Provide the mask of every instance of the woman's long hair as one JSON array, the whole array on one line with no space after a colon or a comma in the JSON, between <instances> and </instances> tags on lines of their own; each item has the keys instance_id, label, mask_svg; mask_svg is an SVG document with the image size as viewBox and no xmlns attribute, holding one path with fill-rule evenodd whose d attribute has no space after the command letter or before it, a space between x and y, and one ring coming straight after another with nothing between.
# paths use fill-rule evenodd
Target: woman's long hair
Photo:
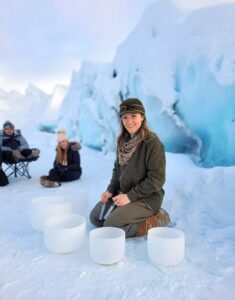
<instances>
[{"instance_id":1,"label":"woman's long hair","mask_svg":"<svg viewBox=\"0 0 235 300\"><path fill-rule=\"evenodd\" d=\"M61 148L59 144L58 144L56 148L57 153L56 156L56 162L59 164L63 165L67 165L68 161L67 160L67 154L68 146L65 150Z\"/></svg>"},{"instance_id":2,"label":"woman's long hair","mask_svg":"<svg viewBox=\"0 0 235 300\"><path fill-rule=\"evenodd\" d=\"M140 141L146 140L148 136L151 131L147 125L146 119L144 115L142 114L141 114L144 118L141 124L141 126L138 131L140 137ZM118 147L125 141L127 136L130 136L128 132L124 126L122 121L120 118L121 127L121 131L119 135L118 134L117 143Z\"/></svg>"}]
</instances>

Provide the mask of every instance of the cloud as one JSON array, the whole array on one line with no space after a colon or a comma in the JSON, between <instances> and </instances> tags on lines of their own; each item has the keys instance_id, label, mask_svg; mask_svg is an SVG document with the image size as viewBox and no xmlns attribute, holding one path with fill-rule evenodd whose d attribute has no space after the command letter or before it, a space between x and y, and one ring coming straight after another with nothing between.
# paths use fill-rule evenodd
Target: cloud
<instances>
[{"instance_id":1,"label":"cloud","mask_svg":"<svg viewBox=\"0 0 235 300\"><path fill-rule=\"evenodd\" d=\"M192 10L199 9L203 7L212 6L222 4L235 2L235 0L189 0L172 0L172 2L176 4L179 8L186 10Z\"/></svg>"},{"instance_id":2,"label":"cloud","mask_svg":"<svg viewBox=\"0 0 235 300\"><path fill-rule=\"evenodd\" d=\"M81 61L85 59L106 62L112 60L118 45L122 42L137 23L141 16L145 7L153 0L148 0L144 1L140 0L52 0L49 1L45 0L11 0L7 1L1 0L0 5L0 65L4 65L0 72L0 76L4 78L4 82L8 81L17 82L18 80L22 82L40 81L46 77L50 80L69 76L73 70L79 67Z\"/></svg>"}]
</instances>

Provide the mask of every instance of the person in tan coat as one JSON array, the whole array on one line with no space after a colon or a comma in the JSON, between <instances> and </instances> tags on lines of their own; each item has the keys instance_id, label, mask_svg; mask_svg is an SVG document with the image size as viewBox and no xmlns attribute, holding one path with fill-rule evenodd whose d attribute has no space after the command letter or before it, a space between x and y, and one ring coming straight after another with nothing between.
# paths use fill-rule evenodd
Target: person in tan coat
<instances>
[{"instance_id":1,"label":"person in tan coat","mask_svg":"<svg viewBox=\"0 0 235 300\"><path fill-rule=\"evenodd\" d=\"M101 196L101 200L93 209L90 214L90 219L91 223L98 227L103 226L107 226L118 227L124 229L126 233L126 237L142 236L147 234L148 229L157 226L166 226L170 221L169 215L161 207L163 200L164 192L163 187L165 180L165 155L164 146L156 134L150 131L146 124L145 110L141 100L134 98L126 100L120 104L121 132L117 140L117 154L110 183L105 191Z\"/></svg>"}]
</instances>

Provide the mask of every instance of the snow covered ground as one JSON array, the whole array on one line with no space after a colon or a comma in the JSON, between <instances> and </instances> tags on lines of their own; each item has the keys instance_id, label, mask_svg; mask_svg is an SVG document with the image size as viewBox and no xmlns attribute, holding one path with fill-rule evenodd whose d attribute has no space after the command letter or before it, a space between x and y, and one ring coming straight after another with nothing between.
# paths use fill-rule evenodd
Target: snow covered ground
<instances>
[{"instance_id":1,"label":"snow covered ground","mask_svg":"<svg viewBox=\"0 0 235 300\"><path fill-rule=\"evenodd\" d=\"M52 164L54 156L54 136L46 133L32 132L27 137L33 146L38 146L41 150L41 156L38 161L31 163L30 168L32 179L10 177L10 185L0 189L0 300L71 300L80 299L84 300L97 299L127 300L138 299L159 299L164 300L177 299L211 299L215 300L226 299L235 299L235 201L235 189L234 185L235 167L220 167L208 169L197 168L186 155L167 153L167 178L165 186L166 193L163 206L170 214L175 227L183 230L186 235L186 255L183 263L174 267L156 267L149 259L147 253L147 241L145 237L126 239L126 257L119 263L109 266L98 265L91 260L89 253L88 233L93 227L89 222L88 216L91 208L98 201L100 193L104 191L109 181L113 165L114 154L110 153L106 155L100 152L82 147L81 154L83 174L79 181L63 184L60 188L52 189L44 189L39 182L39 176L47 173ZM73 253L60 255L49 252L45 247L43 241L43 234L32 230L29 219L30 201L33 197L42 195L59 195L73 199L74 212L82 212L87 218L87 236L84 246L79 250Z\"/></svg>"},{"instance_id":2,"label":"snow covered ground","mask_svg":"<svg viewBox=\"0 0 235 300\"><path fill-rule=\"evenodd\" d=\"M70 87L57 86L52 96L47 95L33 85L29 85L24 96L15 91L7 92L0 90L0 129L5 120L10 119L23 133L32 147L39 147L41 151L40 159L30 165L31 179L10 177L10 185L0 188L0 300L88 300L92 299L109 300L172 300L208 300L235 299L235 177L234 154L234 50L234 5L216 7L186 14L184 18L174 18L173 29L168 32L164 22L172 19L170 15L162 13L157 5L163 5L168 13L177 12L175 7L168 11L169 1L157 1L147 12L137 28L119 49L113 63L107 66L84 62L80 72L73 75ZM211 134L215 137L216 145L213 154L219 159L223 156L229 160L230 167L201 168L195 165L187 155L167 153L166 191L163 206L170 214L173 226L184 231L186 236L186 253L184 261L175 267L157 267L149 259L147 253L147 242L146 237L127 239L125 258L119 263L109 266L98 265L91 260L89 253L88 233L94 228L89 222L89 213L109 183L114 159L113 147L118 125L117 111L121 96L137 95L144 101L150 126L161 136L161 130L172 134L173 146L181 145L185 139L179 139L176 128L162 118L163 110L158 107L159 103L172 104L179 98L178 106L191 123L196 115L200 117L196 123L201 129L200 133L205 133L211 123ZM73 212L82 213L87 219L86 241L81 249L73 253L60 255L49 252L43 244L43 234L33 230L29 221L30 203L32 198L45 195L57 195L73 201ZM39 177L47 173L53 164L55 144L55 135L44 132L38 132L38 128L54 130L58 127L67 129L69 136L77 136L82 143L95 147L97 140L108 145L103 148L103 153L84 147L81 151L83 174L79 181L64 184L58 189L44 189L39 182ZM190 59L185 65L176 64L178 73L166 63L170 61L157 54L164 48L175 49L173 41L177 41L179 47L174 53L178 55L185 45L185 52ZM202 54L212 59L208 69L214 71L221 86L220 92L214 88L214 80L204 75L200 62L190 58L196 48L198 57ZM195 83L192 88L191 71L193 67L198 70ZM183 44L174 34L175 30L183 37L188 37ZM213 112L218 114L213 123L208 116ZM203 95L206 89L205 95L208 99L208 105L204 105ZM155 12L159 12L164 17L156 18ZM194 31L194 19L199 27ZM136 50L136 44L141 46L141 51ZM204 141L211 142L210 135ZM211 89L205 84L213 83ZM230 150L226 151L227 140ZM179 74L172 79L172 74ZM184 145L189 145L187 139ZM225 79L230 81L223 84Z\"/></svg>"}]
</instances>

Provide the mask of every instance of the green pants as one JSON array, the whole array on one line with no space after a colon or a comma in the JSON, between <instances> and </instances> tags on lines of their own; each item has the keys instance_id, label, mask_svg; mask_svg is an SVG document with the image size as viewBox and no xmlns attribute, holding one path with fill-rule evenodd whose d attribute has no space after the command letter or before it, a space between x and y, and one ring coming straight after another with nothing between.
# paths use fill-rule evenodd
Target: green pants
<instances>
[{"instance_id":1,"label":"green pants","mask_svg":"<svg viewBox=\"0 0 235 300\"><path fill-rule=\"evenodd\" d=\"M126 205L115 208L108 217L104 220L99 220L101 209L103 204L100 200L93 209L90 214L90 220L92 224L98 227L103 227L101 226L110 227L115 227L122 228L126 233L126 237L132 237L136 235L138 230L138 226L137 224L144 220L155 213L149 205L139 201L132 202ZM111 201L106 204L105 212L107 212L109 208L113 203Z\"/></svg>"}]
</instances>

